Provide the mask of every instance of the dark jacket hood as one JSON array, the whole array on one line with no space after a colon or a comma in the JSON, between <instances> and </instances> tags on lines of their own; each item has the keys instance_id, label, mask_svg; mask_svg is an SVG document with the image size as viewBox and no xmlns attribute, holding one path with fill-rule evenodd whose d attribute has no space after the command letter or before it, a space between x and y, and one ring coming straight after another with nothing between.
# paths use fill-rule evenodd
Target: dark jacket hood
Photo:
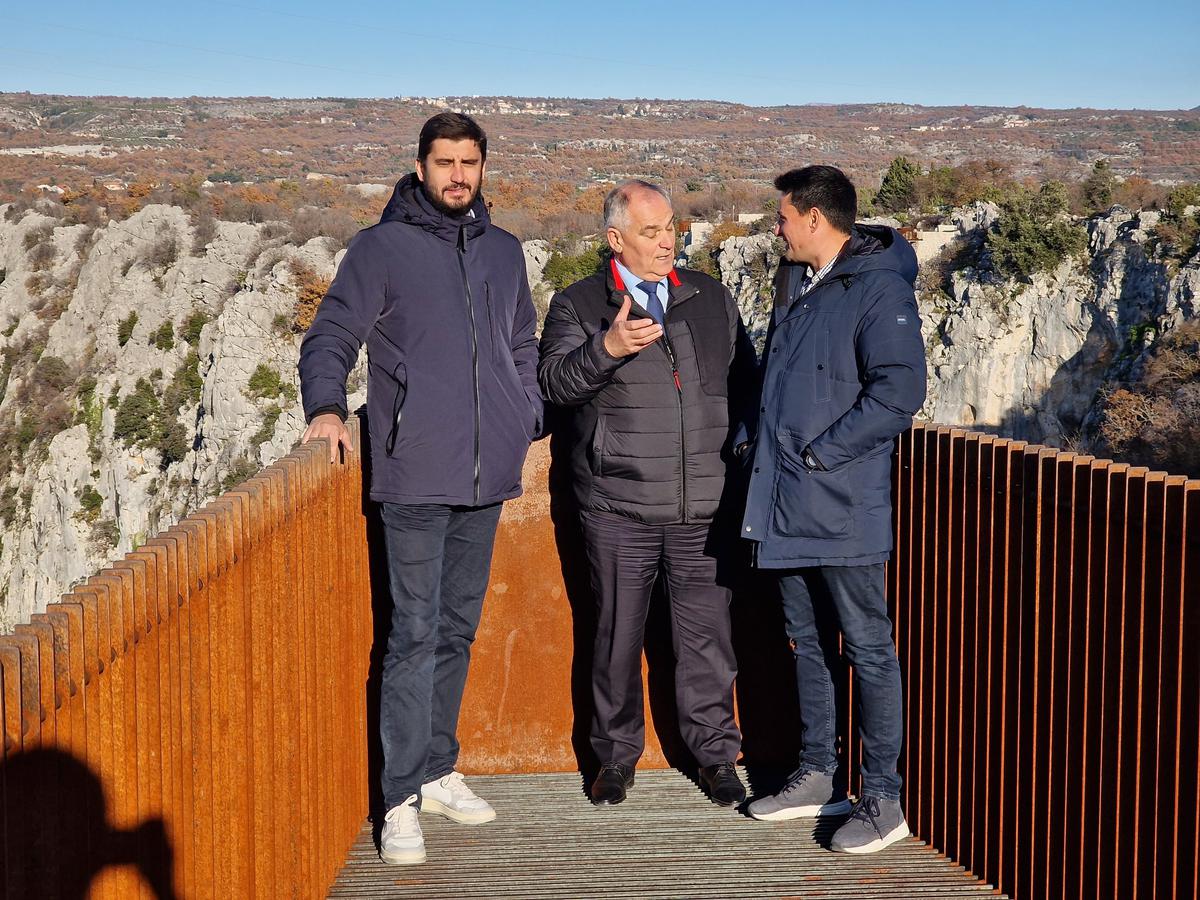
<instances>
[{"instance_id":1,"label":"dark jacket hood","mask_svg":"<svg viewBox=\"0 0 1200 900\"><path fill-rule=\"evenodd\" d=\"M401 178L383 212L380 220L381 224L393 221L414 225L453 243L459 240L460 228L464 228L465 240L472 240L485 232L490 220L482 194L478 194L469 210L461 216L451 216L436 209L425 194L423 187L415 173L410 173Z\"/></svg>"},{"instance_id":2,"label":"dark jacket hood","mask_svg":"<svg viewBox=\"0 0 1200 900\"><path fill-rule=\"evenodd\" d=\"M919 270L915 252L907 240L894 228L884 225L856 224L853 227L848 248L843 260L834 267L831 276L857 274L869 271L882 270L894 271L912 286Z\"/></svg>"}]
</instances>

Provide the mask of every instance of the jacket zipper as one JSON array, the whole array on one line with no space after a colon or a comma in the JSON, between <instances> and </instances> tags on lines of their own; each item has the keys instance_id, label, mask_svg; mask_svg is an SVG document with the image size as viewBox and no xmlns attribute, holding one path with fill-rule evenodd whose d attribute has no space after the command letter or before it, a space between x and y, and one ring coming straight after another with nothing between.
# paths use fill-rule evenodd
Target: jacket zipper
<instances>
[{"instance_id":1,"label":"jacket zipper","mask_svg":"<svg viewBox=\"0 0 1200 900\"><path fill-rule=\"evenodd\" d=\"M478 344L472 294L465 259L466 252L465 241L465 228L460 226L458 242L458 260L464 287L468 316L471 332L474 409L474 458L473 489L474 505L478 507L480 499L480 406L478 351Z\"/></svg>"},{"instance_id":2,"label":"jacket zipper","mask_svg":"<svg viewBox=\"0 0 1200 900\"><path fill-rule=\"evenodd\" d=\"M677 391L677 397L679 416L680 452L681 517L682 523L687 523L688 519L687 511L686 434L684 419L684 409L681 380L676 357L673 346L667 334L664 315L662 344L672 370L673 381Z\"/></svg>"}]
</instances>

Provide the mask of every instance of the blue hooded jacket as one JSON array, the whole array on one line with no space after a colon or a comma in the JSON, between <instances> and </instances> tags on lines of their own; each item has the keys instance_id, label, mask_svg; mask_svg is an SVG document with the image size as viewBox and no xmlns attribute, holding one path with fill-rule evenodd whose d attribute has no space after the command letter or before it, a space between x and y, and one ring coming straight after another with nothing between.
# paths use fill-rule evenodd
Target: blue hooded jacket
<instances>
[{"instance_id":1,"label":"blue hooded jacket","mask_svg":"<svg viewBox=\"0 0 1200 900\"><path fill-rule=\"evenodd\" d=\"M911 418L924 402L926 386L925 353L913 287L918 268L914 251L896 230L883 226L856 225L845 250L826 276L788 308L787 278L801 275L800 267L783 267L776 288L776 312L765 349L762 392L742 536L755 542L755 563L762 568L869 564L885 560L893 546L891 503L892 451L895 437L911 426Z\"/></svg>"},{"instance_id":2,"label":"blue hooded jacket","mask_svg":"<svg viewBox=\"0 0 1200 900\"><path fill-rule=\"evenodd\" d=\"M468 214L458 217L443 214L429 203L415 174L401 178L377 225L359 232L353 240L302 344L299 367L306 419L327 411L347 416L346 379L365 341L368 355L368 417L371 453L371 498L376 501L482 506L519 496L521 471L530 442L541 429L542 403L536 380L536 315L529 291L522 247L514 236L491 224L483 198L477 197Z\"/></svg>"}]
</instances>

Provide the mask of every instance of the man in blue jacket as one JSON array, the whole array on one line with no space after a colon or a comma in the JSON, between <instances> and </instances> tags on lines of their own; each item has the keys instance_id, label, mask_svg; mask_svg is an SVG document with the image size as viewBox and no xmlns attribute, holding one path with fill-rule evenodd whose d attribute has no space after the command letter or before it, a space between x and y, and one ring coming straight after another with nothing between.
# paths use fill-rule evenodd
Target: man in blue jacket
<instances>
[{"instance_id":1,"label":"man in blue jacket","mask_svg":"<svg viewBox=\"0 0 1200 900\"><path fill-rule=\"evenodd\" d=\"M853 185L840 170L829 166L811 166L779 175L774 184L781 194L776 230L786 243L786 265L781 265L767 346L756 440L742 451L753 458L742 535L753 542L756 566L776 572L795 661L803 745L798 769L780 793L754 801L748 810L755 819L778 820L846 812L851 807L836 782L834 670L841 666L836 639L840 628L846 659L854 668L862 748L862 793L848 820L833 836L833 850L860 853L874 852L910 834L899 801L901 781L896 767L903 734L901 681L884 594L884 565L892 550L891 480L893 439L907 428L925 396L926 374L923 343L913 288L917 267L914 251L894 228L854 224L857 200Z\"/></svg>"},{"instance_id":2,"label":"man in blue jacket","mask_svg":"<svg viewBox=\"0 0 1200 900\"><path fill-rule=\"evenodd\" d=\"M303 342L299 365L307 427L302 440L328 439L334 463L339 445L348 453L346 378L365 342L369 361L368 400L372 499L380 504L385 531L393 611L381 686L382 789L387 810L380 846L381 858L392 864L420 863L426 856L417 811L435 812L460 823L480 824L494 819L495 811L468 788L455 768L459 750L456 729L472 643L479 622L502 501L521 494L521 469L531 440L541 429L542 403L536 381L535 318L520 241L492 224L480 193L488 144L483 130L468 116L444 112L426 122L420 134L415 173L401 178L378 224L356 234Z\"/></svg>"}]
</instances>

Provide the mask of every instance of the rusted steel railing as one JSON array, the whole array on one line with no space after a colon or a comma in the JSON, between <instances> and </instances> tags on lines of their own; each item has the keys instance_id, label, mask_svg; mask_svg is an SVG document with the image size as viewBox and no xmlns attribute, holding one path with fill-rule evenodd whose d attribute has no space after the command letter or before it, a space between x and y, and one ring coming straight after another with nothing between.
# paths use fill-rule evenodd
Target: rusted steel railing
<instances>
[{"instance_id":1,"label":"rusted steel railing","mask_svg":"<svg viewBox=\"0 0 1200 900\"><path fill-rule=\"evenodd\" d=\"M373 622L358 453L347 466L328 466L324 445L300 449L87 581L0 642L0 803L1 881L8 897L80 897L89 881L96 897L323 897L368 811L367 689ZM920 837L1012 896L1023 898L1189 898L1196 897L1200 748L1200 482L959 430L920 425L900 439L896 465L897 546L888 585L906 691L905 808ZM526 496L505 506L460 729L467 772L563 771L574 768L586 743L590 596L570 516L550 516L545 443L534 446L525 470ZM738 703L750 759L795 760L794 695L781 622L771 620L760 582L741 606L742 685ZM664 749L649 730L644 767L665 765ZM860 751L853 738L846 754L853 770Z\"/></svg>"},{"instance_id":2,"label":"rusted steel railing","mask_svg":"<svg viewBox=\"0 0 1200 900\"><path fill-rule=\"evenodd\" d=\"M1198 891L1197 816L1200 800L1200 481L945 427L917 427L901 438L896 471L897 553L889 571L891 600L906 694L905 802L909 822L921 837L1011 896L1022 898L1195 898Z\"/></svg>"},{"instance_id":3,"label":"rusted steel railing","mask_svg":"<svg viewBox=\"0 0 1200 900\"><path fill-rule=\"evenodd\" d=\"M273 898L325 896L367 814L366 687L372 632L360 466L330 466L324 444L300 448L83 583L0 642L0 721L3 729L2 800L2 883L8 898L55 897L101 897Z\"/></svg>"}]
</instances>

